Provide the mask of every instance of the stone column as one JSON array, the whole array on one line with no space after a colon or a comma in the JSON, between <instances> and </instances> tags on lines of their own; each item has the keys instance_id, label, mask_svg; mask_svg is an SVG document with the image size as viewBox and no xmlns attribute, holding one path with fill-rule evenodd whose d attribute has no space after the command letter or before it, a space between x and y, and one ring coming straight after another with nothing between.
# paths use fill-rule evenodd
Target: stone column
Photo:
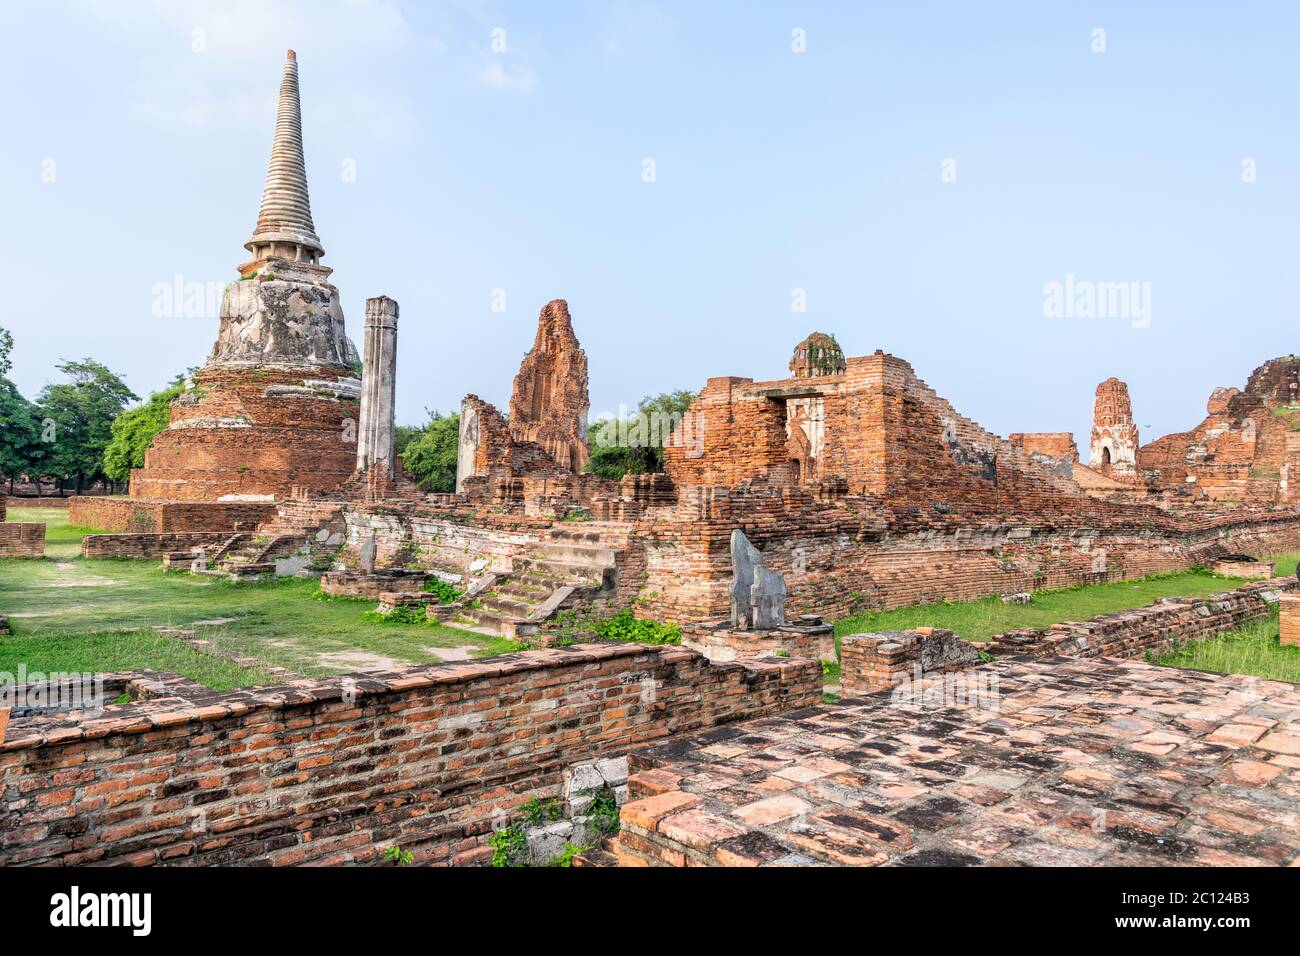
<instances>
[{"instance_id":1,"label":"stone column","mask_svg":"<svg viewBox=\"0 0 1300 956\"><path fill-rule=\"evenodd\" d=\"M366 303L364 348L357 458L357 471L366 471L374 466L382 464L390 476L395 476L395 456L394 439L396 343L399 308L397 302L385 296L368 299Z\"/></svg>"},{"instance_id":2,"label":"stone column","mask_svg":"<svg viewBox=\"0 0 1300 956\"><path fill-rule=\"evenodd\" d=\"M465 480L476 475L476 459L478 447L480 441L479 400L473 395L466 397L462 402L459 421L459 430L456 493L463 493Z\"/></svg>"}]
</instances>

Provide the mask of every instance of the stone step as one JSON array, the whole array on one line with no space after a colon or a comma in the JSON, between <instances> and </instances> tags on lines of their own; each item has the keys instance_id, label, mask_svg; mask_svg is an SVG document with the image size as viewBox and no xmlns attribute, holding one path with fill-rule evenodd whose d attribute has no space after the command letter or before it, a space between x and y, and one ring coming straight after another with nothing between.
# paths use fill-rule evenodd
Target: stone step
<instances>
[{"instance_id":1,"label":"stone step","mask_svg":"<svg viewBox=\"0 0 1300 956\"><path fill-rule=\"evenodd\" d=\"M568 583L568 574L553 574L537 573L536 569L530 567L513 572L506 580L512 583L517 583L522 586L549 591Z\"/></svg>"},{"instance_id":2,"label":"stone step","mask_svg":"<svg viewBox=\"0 0 1300 956\"><path fill-rule=\"evenodd\" d=\"M556 579L544 579L511 575L499 580L495 590L499 593L506 593L515 594L523 598L544 597L563 583Z\"/></svg>"},{"instance_id":3,"label":"stone step","mask_svg":"<svg viewBox=\"0 0 1300 956\"><path fill-rule=\"evenodd\" d=\"M547 540L561 543L576 542L601 543L601 532L583 527L579 528L554 527L547 532Z\"/></svg>"},{"instance_id":4,"label":"stone step","mask_svg":"<svg viewBox=\"0 0 1300 956\"><path fill-rule=\"evenodd\" d=\"M468 621L473 627L485 629L497 635L509 637L522 637L536 632L537 627L525 621L500 614L486 608L464 609L458 617L451 622L454 626L458 620Z\"/></svg>"},{"instance_id":5,"label":"stone step","mask_svg":"<svg viewBox=\"0 0 1300 956\"><path fill-rule=\"evenodd\" d=\"M531 616L541 602L535 604L516 601L493 594L490 594L480 599L484 608L496 612L505 617L525 620Z\"/></svg>"},{"instance_id":6,"label":"stone step","mask_svg":"<svg viewBox=\"0 0 1300 956\"><path fill-rule=\"evenodd\" d=\"M549 561L556 560L579 563L585 563L595 566L614 566L616 562L616 553L613 549L600 545L575 542L556 542L544 541L537 547L529 551L529 555Z\"/></svg>"},{"instance_id":7,"label":"stone step","mask_svg":"<svg viewBox=\"0 0 1300 956\"><path fill-rule=\"evenodd\" d=\"M568 584L578 583L605 586L606 581L612 583L613 569L588 564L548 559L527 558L515 564L529 577L537 576Z\"/></svg>"}]
</instances>

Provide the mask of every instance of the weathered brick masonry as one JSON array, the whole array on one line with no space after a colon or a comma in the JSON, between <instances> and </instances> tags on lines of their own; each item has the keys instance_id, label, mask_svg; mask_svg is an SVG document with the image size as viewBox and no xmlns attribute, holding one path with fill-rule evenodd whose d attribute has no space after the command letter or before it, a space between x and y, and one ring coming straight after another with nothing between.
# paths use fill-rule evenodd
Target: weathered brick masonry
<instances>
[{"instance_id":1,"label":"weathered brick masonry","mask_svg":"<svg viewBox=\"0 0 1300 956\"><path fill-rule=\"evenodd\" d=\"M4 522L0 513L0 558L25 557L40 557L44 556L46 525L41 523Z\"/></svg>"},{"instance_id":2,"label":"weathered brick masonry","mask_svg":"<svg viewBox=\"0 0 1300 956\"><path fill-rule=\"evenodd\" d=\"M73 715L15 718L0 749L0 865L32 863L217 864L262 861L278 864L371 862L387 844L412 849L420 862L472 862L481 859L494 812L510 812L532 795L559 795L562 768L574 762L624 753L630 746L684 731L811 706L821 698L821 672L815 661L785 659L714 665L689 650L628 645L581 645L474 662L376 672L239 692L181 689L175 679L155 697L78 719Z\"/></svg>"},{"instance_id":3,"label":"weathered brick masonry","mask_svg":"<svg viewBox=\"0 0 1300 956\"><path fill-rule=\"evenodd\" d=\"M160 558L169 553L196 549L218 547L231 537L230 532L175 532L158 534L151 533L135 534L95 534L85 535L82 540L82 556L86 558L118 558L151 559Z\"/></svg>"},{"instance_id":4,"label":"weathered brick masonry","mask_svg":"<svg viewBox=\"0 0 1300 956\"><path fill-rule=\"evenodd\" d=\"M1235 552L1262 556L1300 549L1300 513L1240 513L1194 518L1131 505L1118 506L1087 498L1074 512L1019 510L997 515L944 514L931 509L892 509L871 498L827 500L801 488L743 489L688 489L674 509L660 509L637 523L635 540L645 553L645 577L631 583L651 614L679 623L719 619L729 612L730 532L738 526L763 553L765 564L783 574L790 589L787 614L816 613L831 618L869 608L887 608L946 600L977 599L992 594L1123 580L1213 563L1217 557Z\"/></svg>"},{"instance_id":5,"label":"weathered brick masonry","mask_svg":"<svg viewBox=\"0 0 1300 956\"><path fill-rule=\"evenodd\" d=\"M1288 646L1300 646L1300 593L1291 592L1281 595L1279 603L1280 627L1280 644Z\"/></svg>"},{"instance_id":6,"label":"weathered brick masonry","mask_svg":"<svg viewBox=\"0 0 1300 956\"><path fill-rule=\"evenodd\" d=\"M20 497L11 495L0 500L0 518L3 518L3 508L6 503L9 508L67 508L70 501L74 497L81 496L69 496L65 497L54 495L39 497Z\"/></svg>"},{"instance_id":7,"label":"weathered brick masonry","mask_svg":"<svg viewBox=\"0 0 1300 956\"><path fill-rule=\"evenodd\" d=\"M136 498L110 497L79 497L70 500L69 509L69 524L107 532L152 533L234 530L254 530L260 522L272 520L277 513L274 503L241 501L216 502L147 500Z\"/></svg>"},{"instance_id":8,"label":"weathered brick masonry","mask_svg":"<svg viewBox=\"0 0 1300 956\"><path fill-rule=\"evenodd\" d=\"M213 500L230 495L261 495L288 496L294 486L324 492L333 491L353 473L356 459L356 434L359 411L355 380L345 368L295 367L265 366L251 367L207 366L194 376L194 388L172 404L170 427L157 435L146 453L144 467L131 475L132 497L175 500Z\"/></svg>"},{"instance_id":9,"label":"weathered brick masonry","mask_svg":"<svg viewBox=\"0 0 1300 956\"><path fill-rule=\"evenodd\" d=\"M1075 481L1068 443L1023 435L1008 443L964 417L926 385L903 359L880 353L848 360L841 374L763 382L734 377L711 379L695 401L690 419L664 450L667 471L679 489L676 506L648 509L637 522L635 540L644 548L646 575L638 595L652 614L680 623L716 619L728 610L729 533L739 527L790 584L789 614L812 612L832 617L857 610L982 597L994 593L1128 579L1209 563L1232 552L1261 556L1300 547L1300 512L1255 509L1179 514L1148 505L1090 497ZM811 470L791 461L794 444L816 464ZM807 427L808 442L790 442L794 427Z\"/></svg>"},{"instance_id":10,"label":"weathered brick masonry","mask_svg":"<svg viewBox=\"0 0 1300 956\"><path fill-rule=\"evenodd\" d=\"M905 680L964 669L978 662L978 652L975 647L948 630L924 627L908 631L871 634L847 635L841 639L841 684L845 695L868 693L894 686Z\"/></svg>"}]
</instances>

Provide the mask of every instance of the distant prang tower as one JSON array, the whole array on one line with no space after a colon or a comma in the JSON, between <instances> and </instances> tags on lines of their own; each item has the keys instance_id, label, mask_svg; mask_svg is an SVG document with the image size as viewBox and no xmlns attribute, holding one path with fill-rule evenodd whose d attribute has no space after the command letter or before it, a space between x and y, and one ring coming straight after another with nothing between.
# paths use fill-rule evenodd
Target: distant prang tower
<instances>
[{"instance_id":1,"label":"distant prang tower","mask_svg":"<svg viewBox=\"0 0 1300 956\"><path fill-rule=\"evenodd\" d=\"M1139 442L1138 430L1134 423L1127 384L1112 376L1097 386L1094 409L1094 418L1091 436L1089 467L1117 479L1133 479L1136 475L1136 465Z\"/></svg>"},{"instance_id":2,"label":"distant prang tower","mask_svg":"<svg viewBox=\"0 0 1300 956\"><path fill-rule=\"evenodd\" d=\"M358 460L359 354L347 336L338 291L328 280L332 270L320 264L324 250L313 223L305 167L296 54L290 49L283 65L271 158L255 227L245 247L252 258L238 267L239 278L223 290L218 337L207 360L171 407L169 427L156 436L130 483L132 497L193 501L269 501L296 493L333 491L351 476Z\"/></svg>"}]
</instances>

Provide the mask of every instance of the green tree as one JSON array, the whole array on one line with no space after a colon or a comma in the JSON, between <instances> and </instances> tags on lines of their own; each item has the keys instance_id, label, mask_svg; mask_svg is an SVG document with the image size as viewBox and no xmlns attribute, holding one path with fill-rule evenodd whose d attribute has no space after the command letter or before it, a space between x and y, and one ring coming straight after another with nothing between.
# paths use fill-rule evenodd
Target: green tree
<instances>
[{"instance_id":1,"label":"green tree","mask_svg":"<svg viewBox=\"0 0 1300 956\"><path fill-rule=\"evenodd\" d=\"M410 426L396 425L394 432L395 451L399 456L403 454L406 448L413 439L424 433L424 426Z\"/></svg>"},{"instance_id":2,"label":"green tree","mask_svg":"<svg viewBox=\"0 0 1300 956\"><path fill-rule=\"evenodd\" d=\"M145 453L154 437L168 426L170 418L170 404L184 391L183 376L163 391L152 393L147 401L139 407L123 412L114 419L111 426L111 438L103 452L103 473L115 481L124 481L129 478L131 469L143 467Z\"/></svg>"},{"instance_id":3,"label":"green tree","mask_svg":"<svg viewBox=\"0 0 1300 956\"><path fill-rule=\"evenodd\" d=\"M15 385L7 378L0 375L0 476L7 479L12 493L14 481L29 475L41 475L41 461L44 449L41 444L40 418L37 408L21 395Z\"/></svg>"},{"instance_id":4,"label":"green tree","mask_svg":"<svg viewBox=\"0 0 1300 956\"><path fill-rule=\"evenodd\" d=\"M64 361L57 368L68 377L69 382L47 385L37 400L42 416L52 424L53 441L47 453L43 470L49 477L75 477L78 494L88 481L93 482L103 475L104 451L112 436L112 423L128 404L140 400L115 373L91 358L80 362Z\"/></svg>"},{"instance_id":5,"label":"green tree","mask_svg":"<svg viewBox=\"0 0 1300 956\"><path fill-rule=\"evenodd\" d=\"M12 367L11 353L13 345L12 333L0 326L0 376L6 376Z\"/></svg>"},{"instance_id":6,"label":"green tree","mask_svg":"<svg viewBox=\"0 0 1300 956\"><path fill-rule=\"evenodd\" d=\"M406 471L411 474L425 491L437 493L449 493L455 491L459 440L459 414L441 415L436 412L430 412L430 420L415 435L397 437L406 439L399 449Z\"/></svg>"},{"instance_id":7,"label":"green tree","mask_svg":"<svg viewBox=\"0 0 1300 956\"><path fill-rule=\"evenodd\" d=\"M663 442L691 405L695 397L694 393L682 389L642 399L635 414L622 419L604 419L589 428L590 459L586 470L604 478L618 482L626 473L638 474L664 471Z\"/></svg>"}]
</instances>

